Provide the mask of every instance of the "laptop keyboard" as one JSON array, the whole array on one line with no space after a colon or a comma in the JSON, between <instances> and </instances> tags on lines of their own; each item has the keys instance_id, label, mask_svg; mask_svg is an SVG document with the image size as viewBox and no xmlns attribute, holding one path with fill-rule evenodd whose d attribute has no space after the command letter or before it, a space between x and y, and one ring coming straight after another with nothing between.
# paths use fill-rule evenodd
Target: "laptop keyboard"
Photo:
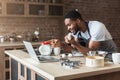
<instances>
[{"instance_id":1,"label":"laptop keyboard","mask_svg":"<svg viewBox=\"0 0 120 80\"><path fill-rule=\"evenodd\" d=\"M39 50L38 49L34 49L35 52L38 57L40 54Z\"/></svg>"},{"instance_id":2,"label":"laptop keyboard","mask_svg":"<svg viewBox=\"0 0 120 80\"><path fill-rule=\"evenodd\" d=\"M40 62L58 62L60 60L51 56L40 56L40 53L38 49L34 49L35 53L36 51L36 55L37 55Z\"/></svg>"},{"instance_id":3,"label":"laptop keyboard","mask_svg":"<svg viewBox=\"0 0 120 80\"><path fill-rule=\"evenodd\" d=\"M51 56L38 56L39 61L42 62L58 62L60 60Z\"/></svg>"}]
</instances>

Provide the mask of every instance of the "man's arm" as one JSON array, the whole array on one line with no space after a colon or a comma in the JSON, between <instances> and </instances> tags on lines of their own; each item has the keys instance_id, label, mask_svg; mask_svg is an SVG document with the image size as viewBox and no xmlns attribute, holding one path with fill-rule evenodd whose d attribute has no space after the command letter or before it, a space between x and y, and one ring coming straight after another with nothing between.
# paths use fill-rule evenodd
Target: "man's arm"
<instances>
[{"instance_id":1,"label":"man's arm","mask_svg":"<svg viewBox=\"0 0 120 80\"><path fill-rule=\"evenodd\" d=\"M58 39L50 39L52 40L48 40L51 44L52 48L57 47L61 47L61 49L62 49L66 52L71 52L71 50L75 49L68 43L62 42Z\"/></svg>"},{"instance_id":2,"label":"man's arm","mask_svg":"<svg viewBox=\"0 0 120 80\"><path fill-rule=\"evenodd\" d=\"M89 41L88 49L89 48L92 50L98 50L100 46L100 42L98 41Z\"/></svg>"},{"instance_id":3,"label":"man's arm","mask_svg":"<svg viewBox=\"0 0 120 80\"><path fill-rule=\"evenodd\" d=\"M63 48L65 52L69 52L74 49L78 49L77 50L85 55L87 55L87 52L93 50L97 50L99 48L100 44L100 42L98 41L91 41L90 39L88 46L89 47L85 47L81 45L73 39L72 40L68 40L68 43L69 41L72 46L68 45L67 43L63 43L58 40L59 39L55 39L50 42L52 42L52 46L55 47L59 47ZM73 46L74 46L74 47L73 48Z\"/></svg>"},{"instance_id":4,"label":"man's arm","mask_svg":"<svg viewBox=\"0 0 120 80\"><path fill-rule=\"evenodd\" d=\"M72 43L73 46L79 51L85 55L87 55L87 52L93 50L97 50L99 48L100 44L100 42L98 41L90 41L88 45L88 47L85 47L76 42Z\"/></svg>"},{"instance_id":5,"label":"man's arm","mask_svg":"<svg viewBox=\"0 0 120 80\"><path fill-rule=\"evenodd\" d=\"M63 43L62 42L62 46L61 46L64 51L67 52L72 52L70 51L74 50L76 49L72 47L71 44Z\"/></svg>"}]
</instances>

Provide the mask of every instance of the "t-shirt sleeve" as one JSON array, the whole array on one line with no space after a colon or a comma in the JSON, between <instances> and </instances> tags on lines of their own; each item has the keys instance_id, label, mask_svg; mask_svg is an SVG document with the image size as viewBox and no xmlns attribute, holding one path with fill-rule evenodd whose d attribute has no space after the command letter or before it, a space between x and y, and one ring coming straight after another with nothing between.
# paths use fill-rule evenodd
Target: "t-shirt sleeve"
<instances>
[{"instance_id":1,"label":"t-shirt sleeve","mask_svg":"<svg viewBox=\"0 0 120 80\"><path fill-rule=\"evenodd\" d=\"M90 27L91 27L90 30L91 36L91 40L96 41L104 41L105 39L105 37L106 29L104 24L99 22L93 22Z\"/></svg>"}]
</instances>

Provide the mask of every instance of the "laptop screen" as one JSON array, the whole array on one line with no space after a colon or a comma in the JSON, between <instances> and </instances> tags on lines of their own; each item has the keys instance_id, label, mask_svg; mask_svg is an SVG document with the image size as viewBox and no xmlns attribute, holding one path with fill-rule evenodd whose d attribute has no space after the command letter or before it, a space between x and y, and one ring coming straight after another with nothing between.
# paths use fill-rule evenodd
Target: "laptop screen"
<instances>
[{"instance_id":1,"label":"laptop screen","mask_svg":"<svg viewBox=\"0 0 120 80\"><path fill-rule=\"evenodd\" d=\"M40 61L39 60L33 47L31 43L26 41L23 41L24 44L31 58L35 59L36 61Z\"/></svg>"},{"instance_id":2,"label":"laptop screen","mask_svg":"<svg viewBox=\"0 0 120 80\"><path fill-rule=\"evenodd\" d=\"M60 60L56 58L55 58L51 56L44 56L40 55L38 56L33 47L31 43L26 41L23 41L24 44L31 58L37 61L42 62L58 62Z\"/></svg>"}]
</instances>

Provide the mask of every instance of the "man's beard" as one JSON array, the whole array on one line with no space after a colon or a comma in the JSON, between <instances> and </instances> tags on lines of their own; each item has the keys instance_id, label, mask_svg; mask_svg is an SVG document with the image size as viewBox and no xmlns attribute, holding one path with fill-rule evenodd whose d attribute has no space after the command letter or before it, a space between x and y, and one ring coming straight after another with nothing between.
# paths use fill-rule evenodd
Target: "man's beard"
<instances>
[{"instance_id":1,"label":"man's beard","mask_svg":"<svg viewBox=\"0 0 120 80\"><path fill-rule=\"evenodd\" d=\"M78 31L80 31L81 30L79 26L76 24L75 27L76 25L75 30L74 36Z\"/></svg>"},{"instance_id":2,"label":"man's beard","mask_svg":"<svg viewBox=\"0 0 120 80\"><path fill-rule=\"evenodd\" d=\"M74 30L75 28L75 33L73 33L74 35L79 31L81 30L79 26L76 24ZM69 29L68 32L71 32Z\"/></svg>"}]
</instances>

